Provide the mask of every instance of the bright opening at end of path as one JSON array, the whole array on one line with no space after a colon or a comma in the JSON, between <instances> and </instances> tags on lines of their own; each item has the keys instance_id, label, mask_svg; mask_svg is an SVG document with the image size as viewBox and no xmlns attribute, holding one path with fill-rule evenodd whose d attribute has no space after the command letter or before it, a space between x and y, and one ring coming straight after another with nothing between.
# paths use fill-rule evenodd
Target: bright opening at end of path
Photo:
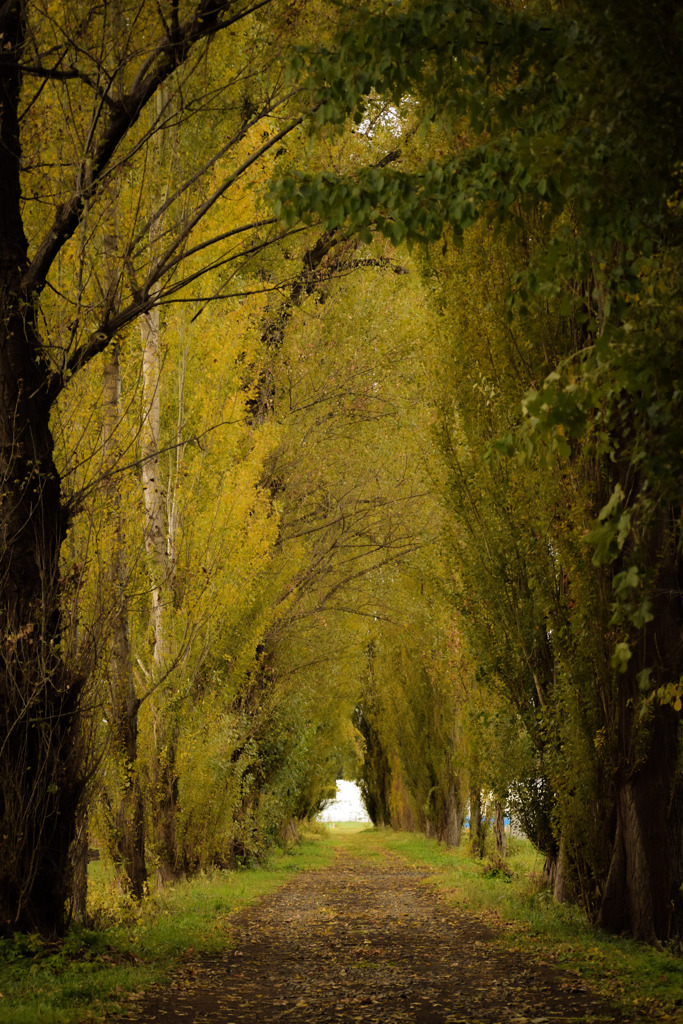
<instances>
[{"instance_id":1,"label":"bright opening at end of path","mask_svg":"<svg viewBox=\"0 0 683 1024\"><path fill-rule=\"evenodd\" d=\"M317 820L321 822L357 822L370 823L370 819L363 803L359 787L355 782L338 779L336 783L337 790L335 799L329 802L317 816Z\"/></svg>"}]
</instances>

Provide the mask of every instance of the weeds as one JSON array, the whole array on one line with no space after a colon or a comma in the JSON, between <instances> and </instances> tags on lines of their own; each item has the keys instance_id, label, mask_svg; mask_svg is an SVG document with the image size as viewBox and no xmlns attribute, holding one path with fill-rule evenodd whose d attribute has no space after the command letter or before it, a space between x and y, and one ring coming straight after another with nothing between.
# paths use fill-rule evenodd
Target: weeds
<instances>
[{"instance_id":1,"label":"weeds","mask_svg":"<svg viewBox=\"0 0 683 1024\"><path fill-rule=\"evenodd\" d=\"M514 872L508 862L498 854L495 854L489 858L483 868L483 876L489 878L501 878L505 881L510 882L514 876Z\"/></svg>"}]
</instances>

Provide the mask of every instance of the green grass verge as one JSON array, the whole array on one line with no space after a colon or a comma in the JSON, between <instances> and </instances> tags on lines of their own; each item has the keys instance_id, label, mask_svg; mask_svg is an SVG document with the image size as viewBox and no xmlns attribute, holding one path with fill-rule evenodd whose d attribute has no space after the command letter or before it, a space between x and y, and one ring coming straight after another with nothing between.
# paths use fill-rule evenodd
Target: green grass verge
<instances>
[{"instance_id":1,"label":"green grass verge","mask_svg":"<svg viewBox=\"0 0 683 1024\"><path fill-rule=\"evenodd\" d=\"M143 991L168 977L177 961L190 955L216 952L232 945L231 914L286 883L298 871L325 867L333 858L333 845L323 841L324 830L309 833L301 843L288 851L273 853L263 867L215 872L169 888L126 915L126 923L95 930L73 927L61 943L46 943L36 936L17 936L14 941L0 940L0 1024L78 1024L101 1021L107 1013L125 1013ZM101 884L102 869L93 864L95 884Z\"/></svg>"},{"instance_id":2,"label":"green grass verge","mask_svg":"<svg viewBox=\"0 0 683 1024\"><path fill-rule=\"evenodd\" d=\"M274 854L264 867L212 873L174 887L136 907L121 901L113 910L127 922L93 931L73 928L62 943L47 944L34 936L20 936L14 942L0 941L0 1024L80 1024L102 1020L107 1013L124 1013L145 990L167 978L179 961L197 954L218 952L233 945L231 914L287 882L295 872L329 865L338 846L357 856L373 860L393 853L430 872L427 881L464 910L476 913L498 930L504 941L534 956L540 962L562 966L585 979L595 990L618 1003L640 1020L683 1022L683 958L594 930L576 907L558 906L536 880L543 861L528 841L513 839L508 860L513 877L484 873L486 863L470 858L465 847L454 851L420 835L375 829L361 823L346 823L311 834L289 852ZM94 886L103 886L103 872L94 864Z\"/></svg>"},{"instance_id":3,"label":"green grass verge","mask_svg":"<svg viewBox=\"0 0 683 1024\"><path fill-rule=\"evenodd\" d=\"M500 931L507 943L534 956L538 961L563 967L578 974L596 991L620 1005L635 1017L656 1021L683 1022L683 958L629 939L613 936L591 927L583 913L575 906L555 904L551 895L537 880L544 861L528 841L512 838L508 863L513 873L511 879L499 874L485 874L486 862L468 856L466 841L460 849L453 850L420 835L383 829L361 832L345 838L344 845L357 855L375 857L388 851L431 871L428 882L463 909L475 912Z\"/></svg>"}]
</instances>

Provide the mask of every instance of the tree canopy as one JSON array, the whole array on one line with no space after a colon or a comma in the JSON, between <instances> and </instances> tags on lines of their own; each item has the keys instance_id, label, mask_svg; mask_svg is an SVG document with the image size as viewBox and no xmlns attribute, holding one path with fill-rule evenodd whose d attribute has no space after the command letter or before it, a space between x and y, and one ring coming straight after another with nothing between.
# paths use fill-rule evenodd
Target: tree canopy
<instances>
[{"instance_id":1,"label":"tree canopy","mask_svg":"<svg viewBox=\"0 0 683 1024\"><path fill-rule=\"evenodd\" d=\"M503 812L510 808L546 858L545 874L557 897L576 901L597 924L655 943L683 934L681 495L682 16L676 3L492 2L342 3L108 0L99 6L12 0L0 12L0 213L0 465L3 481L0 611L0 814L18 825L0 838L1 929L60 933L69 914L83 918L87 843L98 842L132 898L202 868L256 859L320 807L339 773L359 779L374 822L426 831L456 846L467 813L472 854L482 856L489 823L504 857Z\"/></svg>"}]
</instances>

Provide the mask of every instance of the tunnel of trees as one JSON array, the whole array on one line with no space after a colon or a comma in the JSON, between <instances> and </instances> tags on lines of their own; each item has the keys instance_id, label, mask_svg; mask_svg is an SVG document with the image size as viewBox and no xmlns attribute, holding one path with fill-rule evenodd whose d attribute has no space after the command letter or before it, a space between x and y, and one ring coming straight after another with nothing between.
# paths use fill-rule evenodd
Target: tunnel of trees
<instances>
[{"instance_id":1,"label":"tunnel of trees","mask_svg":"<svg viewBox=\"0 0 683 1024\"><path fill-rule=\"evenodd\" d=\"M82 918L88 845L102 846L132 898L204 868L257 859L298 821L315 815L339 772L358 779L375 823L423 831L456 846L467 813L473 849L481 850L485 813L498 835L507 808L542 852L555 897L580 903L596 925L654 943L683 938L682 565L683 397L683 14L676 0L438 0L158 0L9 0L0 7L0 614L0 930L60 934L72 917Z\"/></svg>"}]
</instances>

